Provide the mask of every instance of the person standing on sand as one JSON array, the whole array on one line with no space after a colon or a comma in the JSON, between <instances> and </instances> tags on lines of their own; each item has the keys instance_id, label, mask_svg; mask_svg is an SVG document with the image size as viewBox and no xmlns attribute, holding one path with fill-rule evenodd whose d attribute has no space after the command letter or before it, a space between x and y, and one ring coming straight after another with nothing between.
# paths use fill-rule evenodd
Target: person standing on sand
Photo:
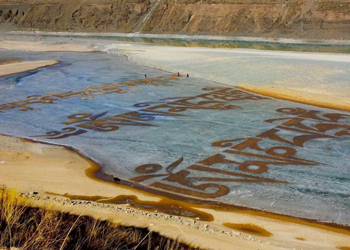
<instances>
[{"instance_id":1,"label":"person standing on sand","mask_svg":"<svg viewBox=\"0 0 350 250\"><path fill-rule=\"evenodd\" d=\"M146 79L147 77L146 73L145 75L144 75Z\"/></svg>"},{"instance_id":2,"label":"person standing on sand","mask_svg":"<svg viewBox=\"0 0 350 250\"><path fill-rule=\"evenodd\" d=\"M189 74L187 72L187 77L189 77Z\"/></svg>"}]
</instances>

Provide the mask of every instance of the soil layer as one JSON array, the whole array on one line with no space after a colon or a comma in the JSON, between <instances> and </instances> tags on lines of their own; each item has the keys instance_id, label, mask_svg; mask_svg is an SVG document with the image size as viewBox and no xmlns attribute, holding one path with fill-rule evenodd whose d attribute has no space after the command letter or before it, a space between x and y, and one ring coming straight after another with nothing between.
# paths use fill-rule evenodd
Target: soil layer
<instances>
[{"instance_id":1,"label":"soil layer","mask_svg":"<svg viewBox=\"0 0 350 250\"><path fill-rule=\"evenodd\" d=\"M291 0L287 1L275 0L151 0L64 0L57 1L53 0L0 0L0 29L13 30L75 31L98 32L136 32L159 33L203 34L278 37L314 39L350 39L350 0Z\"/></svg>"}]
</instances>

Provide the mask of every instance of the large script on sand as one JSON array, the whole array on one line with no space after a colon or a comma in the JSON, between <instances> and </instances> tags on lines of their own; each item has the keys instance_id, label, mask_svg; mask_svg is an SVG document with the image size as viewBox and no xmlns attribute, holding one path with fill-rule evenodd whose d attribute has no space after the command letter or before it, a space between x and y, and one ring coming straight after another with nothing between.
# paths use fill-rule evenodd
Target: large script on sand
<instances>
[{"instance_id":1,"label":"large script on sand","mask_svg":"<svg viewBox=\"0 0 350 250\"><path fill-rule=\"evenodd\" d=\"M21 53L21 59L54 60L61 62L55 66L1 78L0 89L0 133L73 147L100 164L104 173L140 187L186 198L248 206L291 215L326 220L334 220L339 223L350 223L349 200L349 181L348 174L350 146L350 113L279 100L247 92L237 88L139 66L127 61L123 58L101 53L49 53ZM1 58L16 57L15 52L3 52Z\"/></svg>"}]
</instances>

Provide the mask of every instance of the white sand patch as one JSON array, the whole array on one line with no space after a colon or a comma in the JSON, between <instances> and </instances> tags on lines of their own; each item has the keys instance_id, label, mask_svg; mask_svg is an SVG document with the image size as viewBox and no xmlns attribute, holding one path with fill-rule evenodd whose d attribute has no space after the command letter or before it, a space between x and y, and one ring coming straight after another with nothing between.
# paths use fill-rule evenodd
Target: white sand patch
<instances>
[{"instance_id":1,"label":"white sand patch","mask_svg":"<svg viewBox=\"0 0 350 250\"><path fill-rule=\"evenodd\" d=\"M15 41L0 41L0 49L13 50L29 51L38 52L90 52L94 51L94 50L84 45L78 44L69 43L55 44L51 44L39 42L35 42Z\"/></svg>"},{"instance_id":2,"label":"white sand patch","mask_svg":"<svg viewBox=\"0 0 350 250\"><path fill-rule=\"evenodd\" d=\"M270 89L275 86L287 89L291 98L293 95L298 96L302 91L309 104L313 101L322 102L322 95L332 98L331 102L341 105L349 105L342 100L348 98L350 91L350 55L346 54L292 52L282 51L265 51L245 49L227 49L193 48L165 46L156 46L140 44L115 44L107 46L105 51L109 52L126 54L130 60L148 66L173 72L189 73L190 76L218 82L219 83L235 86L248 86L252 92L256 86L260 89L267 87ZM278 97L278 93L274 93L274 97ZM299 102L304 100L298 98ZM313 94L319 94L314 97Z\"/></svg>"},{"instance_id":3,"label":"white sand patch","mask_svg":"<svg viewBox=\"0 0 350 250\"><path fill-rule=\"evenodd\" d=\"M16 62L0 65L0 76L4 76L19 73L37 69L44 67L51 66L59 63L58 61L52 60L41 60L39 61L32 61Z\"/></svg>"}]
</instances>

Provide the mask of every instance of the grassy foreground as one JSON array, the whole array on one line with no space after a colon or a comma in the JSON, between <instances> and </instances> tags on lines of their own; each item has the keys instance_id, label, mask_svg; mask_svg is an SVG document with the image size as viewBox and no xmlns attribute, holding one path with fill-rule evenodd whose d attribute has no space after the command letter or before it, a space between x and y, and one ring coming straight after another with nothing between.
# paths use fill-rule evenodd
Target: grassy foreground
<instances>
[{"instance_id":1,"label":"grassy foreground","mask_svg":"<svg viewBox=\"0 0 350 250\"><path fill-rule=\"evenodd\" d=\"M147 229L117 225L111 222L97 220L88 216L81 216L55 211L49 208L38 208L32 207L29 200L20 196L15 190L5 189L0 189L0 247L16 247L22 250L32 249L59 250L117 250L126 250L131 249L136 250L148 250L152 249L163 250L177 250L198 249L164 237Z\"/></svg>"}]
</instances>

